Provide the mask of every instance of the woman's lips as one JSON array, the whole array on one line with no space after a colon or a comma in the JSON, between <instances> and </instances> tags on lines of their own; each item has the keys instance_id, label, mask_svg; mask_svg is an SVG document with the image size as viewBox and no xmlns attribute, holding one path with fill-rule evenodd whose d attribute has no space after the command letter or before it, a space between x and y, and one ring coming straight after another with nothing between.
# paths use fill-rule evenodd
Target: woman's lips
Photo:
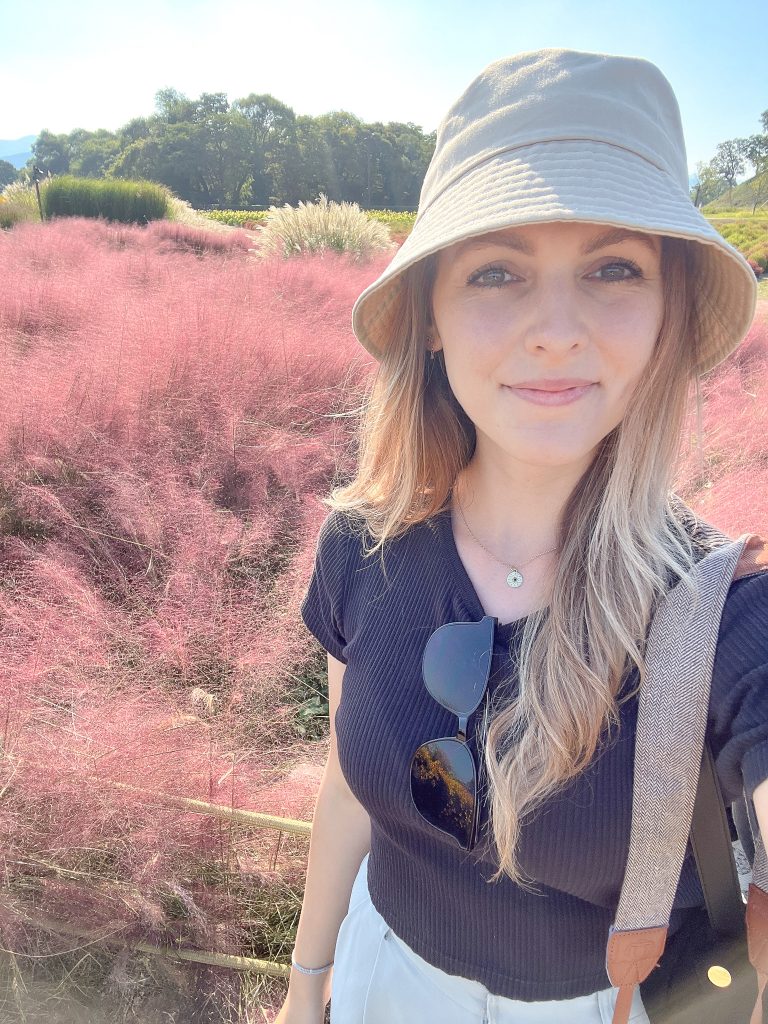
<instances>
[{"instance_id":1,"label":"woman's lips","mask_svg":"<svg viewBox=\"0 0 768 1024\"><path fill-rule=\"evenodd\" d=\"M596 385L595 383L554 391L527 388L502 386L509 392L524 400L537 404L551 406L559 406L573 403L589 393Z\"/></svg>"}]
</instances>

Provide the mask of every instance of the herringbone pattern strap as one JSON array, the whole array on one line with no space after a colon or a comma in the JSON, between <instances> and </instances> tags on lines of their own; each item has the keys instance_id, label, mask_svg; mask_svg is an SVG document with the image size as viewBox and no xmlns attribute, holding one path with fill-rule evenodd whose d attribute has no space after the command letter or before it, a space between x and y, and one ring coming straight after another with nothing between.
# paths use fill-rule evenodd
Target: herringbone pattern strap
<instances>
[{"instance_id":1,"label":"herringbone pattern strap","mask_svg":"<svg viewBox=\"0 0 768 1024\"><path fill-rule=\"evenodd\" d=\"M650 628L646 654L647 674L639 696L630 852L613 930L619 931L667 926L688 840L704 739L712 671L721 614L732 578L748 534L707 554L690 572L698 593L695 602L682 584L675 586L660 603Z\"/></svg>"}]
</instances>

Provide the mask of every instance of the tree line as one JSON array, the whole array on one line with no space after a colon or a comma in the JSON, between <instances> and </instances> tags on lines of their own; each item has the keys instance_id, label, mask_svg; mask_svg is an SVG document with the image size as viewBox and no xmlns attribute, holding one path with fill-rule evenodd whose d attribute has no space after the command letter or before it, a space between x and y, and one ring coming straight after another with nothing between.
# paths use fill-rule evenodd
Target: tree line
<instances>
[{"instance_id":1,"label":"tree line","mask_svg":"<svg viewBox=\"0 0 768 1024\"><path fill-rule=\"evenodd\" d=\"M33 156L20 174L29 178L35 165L44 174L71 174L87 177L142 178L162 183L195 208L239 208L289 204L316 199L322 191L332 200L356 202L366 208L416 209L420 188L435 145L435 133L426 134L413 123L366 123L349 112L337 111L318 116L296 115L293 109L269 94L253 94L229 103L225 93L205 93L193 100L171 88L157 92L155 114L134 119L115 132L75 130L66 135L42 131L32 146Z\"/></svg>"},{"instance_id":2,"label":"tree line","mask_svg":"<svg viewBox=\"0 0 768 1024\"><path fill-rule=\"evenodd\" d=\"M738 178L745 173L747 163L752 166L754 173L750 183L750 196L753 214L758 206L768 201L768 134L768 109L761 114L762 132L748 137L731 139L719 144L714 157L708 162L698 162L697 167L698 184L692 188L692 197L696 206L703 206L732 190Z\"/></svg>"},{"instance_id":3,"label":"tree line","mask_svg":"<svg viewBox=\"0 0 768 1024\"><path fill-rule=\"evenodd\" d=\"M33 157L20 172L0 159L0 187L17 179L30 180L35 165L42 174L72 174L85 177L142 178L162 183L195 208L257 208L316 200L321 192L336 201L350 201L370 209L416 210L423 178L435 147L435 135L410 122L367 123L342 110L315 117L295 114L293 109L269 94L253 94L229 103L225 93L204 93L192 100L170 87L156 93L154 115L133 119L115 132L77 130L59 135L43 129L32 146ZM691 190L692 201L700 208L731 190L749 163L755 171L749 187L753 211L768 199L768 109L761 114L762 132L720 143L712 160L696 164L698 180Z\"/></svg>"}]
</instances>

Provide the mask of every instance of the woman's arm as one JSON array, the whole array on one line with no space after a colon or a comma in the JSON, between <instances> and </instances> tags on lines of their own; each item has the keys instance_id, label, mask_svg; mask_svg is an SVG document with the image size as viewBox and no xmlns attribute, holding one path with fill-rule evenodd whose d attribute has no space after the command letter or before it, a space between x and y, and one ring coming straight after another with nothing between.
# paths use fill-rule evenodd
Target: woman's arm
<instances>
[{"instance_id":1,"label":"woman's arm","mask_svg":"<svg viewBox=\"0 0 768 1024\"><path fill-rule=\"evenodd\" d=\"M332 961L339 927L347 912L353 882L363 858L370 848L370 818L350 790L340 768L336 746L335 715L339 704L345 665L328 654L328 676L330 731L330 749L315 808L302 910L298 928L294 956L300 965L317 968ZM298 1011L319 1012L317 1020L322 1021L324 1008L330 997L331 972L310 976L291 970L289 990L284 1010L292 1013L294 1006Z\"/></svg>"}]
</instances>

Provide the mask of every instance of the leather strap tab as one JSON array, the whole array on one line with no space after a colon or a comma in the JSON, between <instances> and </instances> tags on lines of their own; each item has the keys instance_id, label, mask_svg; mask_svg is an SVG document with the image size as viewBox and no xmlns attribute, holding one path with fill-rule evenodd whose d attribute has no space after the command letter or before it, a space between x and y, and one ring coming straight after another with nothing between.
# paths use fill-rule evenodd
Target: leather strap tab
<instances>
[{"instance_id":1,"label":"leather strap tab","mask_svg":"<svg viewBox=\"0 0 768 1024\"><path fill-rule=\"evenodd\" d=\"M636 986L632 984L619 987L617 998L612 1019L612 1024L629 1024L630 1016L632 1005L634 990Z\"/></svg>"},{"instance_id":2,"label":"leather strap tab","mask_svg":"<svg viewBox=\"0 0 768 1024\"><path fill-rule=\"evenodd\" d=\"M608 941L606 960L606 969L612 985L620 988L624 986L633 986L645 980L658 963L664 950L667 933L667 926L629 930L612 931Z\"/></svg>"},{"instance_id":3,"label":"leather strap tab","mask_svg":"<svg viewBox=\"0 0 768 1024\"><path fill-rule=\"evenodd\" d=\"M629 930L612 930L609 937L606 959L607 973L613 986L618 986L618 993L611 1024L629 1024L635 987L646 978L656 966L664 950L667 933L667 926Z\"/></svg>"}]
</instances>

